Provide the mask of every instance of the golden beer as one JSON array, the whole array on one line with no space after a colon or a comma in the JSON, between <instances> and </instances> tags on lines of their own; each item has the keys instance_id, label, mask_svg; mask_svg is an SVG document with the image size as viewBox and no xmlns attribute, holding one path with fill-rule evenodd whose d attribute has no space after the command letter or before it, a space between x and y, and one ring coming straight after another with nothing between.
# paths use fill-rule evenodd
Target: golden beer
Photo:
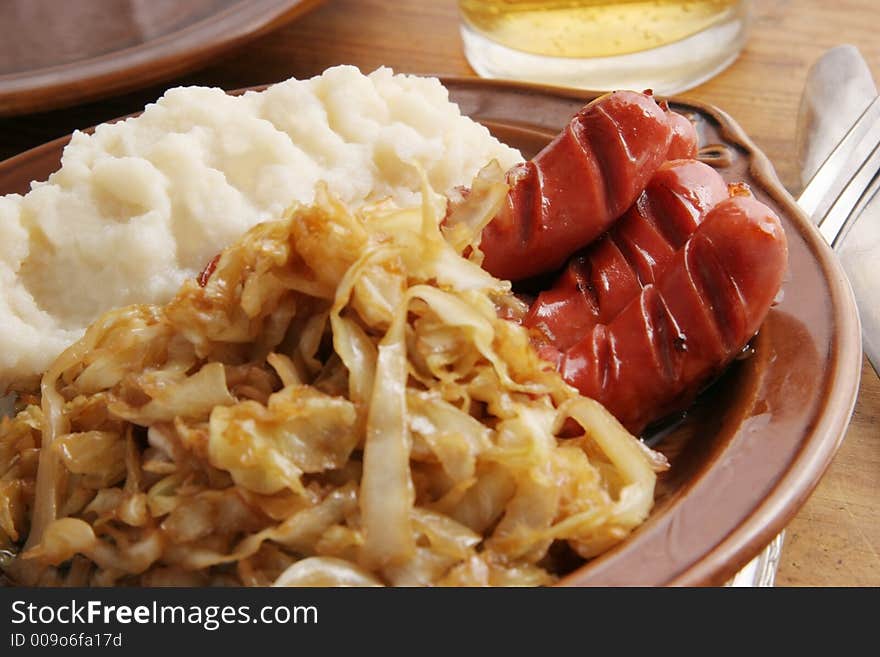
<instances>
[{"instance_id":1,"label":"golden beer","mask_svg":"<svg viewBox=\"0 0 880 657\"><path fill-rule=\"evenodd\" d=\"M618 61L620 71L632 75L634 70L668 66L695 80L730 63L744 41L746 1L736 0L459 0L466 54L477 71L490 77L517 77L545 81L540 75L543 66L550 82L565 83L568 77L577 77L589 68L610 70ZM575 68L572 60L582 60L585 65Z\"/></svg>"}]
</instances>

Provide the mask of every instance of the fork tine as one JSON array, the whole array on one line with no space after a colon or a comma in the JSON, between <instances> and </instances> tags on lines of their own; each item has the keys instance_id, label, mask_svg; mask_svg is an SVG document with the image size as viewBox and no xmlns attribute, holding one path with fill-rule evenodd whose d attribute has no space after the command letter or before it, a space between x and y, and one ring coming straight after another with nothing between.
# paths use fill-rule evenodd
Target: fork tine
<instances>
[{"instance_id":1,"label":"fork tine","mask_svg":"<svg viewBox=\"0 0 880 657\"><path fill-rule=\"evenodd\" d=\"M827 215L843 192L849 185L853 176L861 169L866 160L870 158L880 140L880 95L871 103L814 175L798 199L798 203L811 219L817 223Z\"/></svg>"},{"instance_id":2,"label":"fork tine","mask_svg":"<svg viewBox=\"0 0 880 657\"><path fill-rule=\"evenodd\" d=\"M880 169L880 142L874 142L872 151L839 194L828 211L817 221L820 232L829 244L833 246L840 242L845 228L851 219L859 214L853 211L859 206L869 201L873 194L867 195L866 191L875 186L874 182Z\"/></svg>"}]
</instances>

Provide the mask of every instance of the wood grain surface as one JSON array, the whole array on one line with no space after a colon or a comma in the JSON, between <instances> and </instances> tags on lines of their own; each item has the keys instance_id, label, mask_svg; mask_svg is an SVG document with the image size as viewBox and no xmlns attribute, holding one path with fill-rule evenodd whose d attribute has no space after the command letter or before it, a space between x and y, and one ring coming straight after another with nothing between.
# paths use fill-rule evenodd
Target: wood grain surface
<instances>
[{"instance_id":1,"label":"wood grain surface","mask_svg":"<svg viewBox=\"0 0 880 657\"><path fill-rule=\"evenodd\" d=\"M355 64L366 72L384 64L400 72L474 75L462 54L455 0L330 0L316 11L265 36L206 68L158 87L70 109L0 120L0 159L63 134L141 109L169 86L180 84L207 84L229 89L281 80L291 76L308 77L336 64ZM880 16L880 4L873 0L764 0L753 2L753 21L749 41L740 58L722 74L684 95L720 106L738 121L774 162L783 183L792 189L797 182L794 141L798 102L809 66L826 49L845 42L857 45L880 81L880 43L875 32ZM845 443L819 486L789 527L777 579L777 585L880 585L880 380L867 363L863 367L860 395Z\"/></svg>"}]
</instances>

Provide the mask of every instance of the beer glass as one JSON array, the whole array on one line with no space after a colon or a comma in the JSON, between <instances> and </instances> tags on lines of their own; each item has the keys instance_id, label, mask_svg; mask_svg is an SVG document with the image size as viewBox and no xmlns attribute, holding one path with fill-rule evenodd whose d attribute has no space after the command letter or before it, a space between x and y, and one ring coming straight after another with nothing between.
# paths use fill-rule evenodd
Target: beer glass
<instances>
[{"instance_id":1,"label":"beer glass","mask_svg":"<svg viewBox=\"0 0 880 657\"><path fill-rule=\"evenodd\" d=\"M459 0L463 45L469 63L482 77L499 77L601 90L651 88L658 94L675 93L697 85L718 73L734 61L744 45L748 18L748 2L744 0Z\"/></svg>"}]
</instances>

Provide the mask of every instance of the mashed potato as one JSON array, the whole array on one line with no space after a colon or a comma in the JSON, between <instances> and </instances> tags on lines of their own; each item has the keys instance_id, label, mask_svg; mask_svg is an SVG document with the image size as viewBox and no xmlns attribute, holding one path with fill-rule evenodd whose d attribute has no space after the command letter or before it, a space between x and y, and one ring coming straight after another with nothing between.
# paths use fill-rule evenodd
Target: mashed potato
<instances>
[{"instance_id":1,"label":"mashed potato","mask_svg":"<svg viewBox=\"0 0 880 657\"><path fill-rule=\"evenodd\" d=\"M26 194L0 197L0 394L10 383L39 373L103 311L132 303L169 301L185 278L194 276L216 253L256 223L278 217L293 202L311 203L318 181L327 181L330 192L352 207L387 197L404 206L419 203L420 180L414 162L426 171L432 188L445 191L468 182L493 157L506 169L520 159L519 153L495 140L485 128L462 115L438 80L393 74L384 67L365 77L354 67L337 67L307 81L289 80L261 92L231 98L218 88L173 88L137 118L98 127L93 136L77 132L64 152L61 169Z\"/></svg>"}]
</instances>

